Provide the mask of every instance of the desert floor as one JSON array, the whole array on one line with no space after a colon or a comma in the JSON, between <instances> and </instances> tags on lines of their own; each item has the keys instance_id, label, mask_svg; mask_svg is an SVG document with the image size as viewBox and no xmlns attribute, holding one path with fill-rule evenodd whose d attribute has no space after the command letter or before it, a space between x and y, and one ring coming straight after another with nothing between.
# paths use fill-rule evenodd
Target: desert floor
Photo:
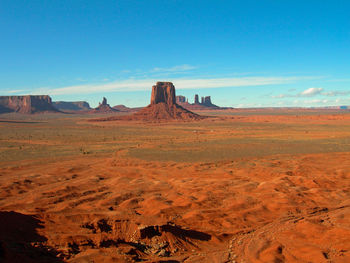
<instances>
[{"instance_id":1,"label":"desert floor","mask_svg":"<svg viewBox=\"0 0 350 263\"><path fill-rule=\"evenodd\" d=\"M131 122L89 122L90 115L56 114L27 115L0 114L0 261L7 262L216 262L350 262L350 111L282 110L228 110L202 113L217 117L194 122L149 123Z\"/></svg>"}]
</instances>

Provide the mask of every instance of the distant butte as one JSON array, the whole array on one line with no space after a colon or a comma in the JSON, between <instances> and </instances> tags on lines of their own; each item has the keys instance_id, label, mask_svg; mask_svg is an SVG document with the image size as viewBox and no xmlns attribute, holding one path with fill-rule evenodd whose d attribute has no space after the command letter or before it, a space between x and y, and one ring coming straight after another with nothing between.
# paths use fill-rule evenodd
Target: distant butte
<instances>
[{"instance_id":1,"label":"distant butte","mask_svg":"<svg viewBox=\"0 0 350 263\"><path fill-rule=\"evenodd\" d=\"M47 95L26 95L24 96L0 96L0 113L7 113L14 112L26 114L30 114L46 112L58 112L60 111L53 106L51 97Z\"/></svg>"},{"instance_id":2,"label":"distant butte","mask_svg":"<svg viewBox=\"0 0 350 263\"><path fill-rule=\"evenodd\" d=\"M61 111L73 111L71 112L78 111L86 111L91 110L91 108L88 102L84 101L74 101L70 102L66 101L54 101L53 103L54 107Z\"/></svg>"},{"instance_id":3,"label":"distant butte","mask_svg":"<svg viewBox=\"0 0 350 263\"><path fill-rule=\"evenodd\" d=\"M115 116L103 119L99 119L99 121L125 120L148 121L153 122L173 120L198 120L204 118L204 117L194 113L184 108L176 103L176 96L174 84L170 82L157 82L152 88L152 92L150 104L146 107L137 112L132 115L124 116Z\"/></svg>"},{"instance_id":4,"label":"distant butte","mask_svg":"<svg viewBox=\"0 0 350 263\"><path fill-rule=\"evenodd\" d=\"M187 98L186 97L181 95L177 96L176 95L176 100L179 105L188 110L194 111L199 110L210 110L229 109L233 109L229 107L220 107L216 105L211 102L211 96L209 96L201 97L201 101L199 101L199 95L197 94L195 94L194 101L194 103L189 103Z\"/></svg>"},{"instance_id":5,"label":"distant butte","mask_svg":"<svg viewBox=\"0 0 350 263\"><path fill-rule=\"evenodd\" d=\"M92 110L91 109L91 113L114 113L120 111L111 107L110 106L107 102L107 100L104 96L103 99L101 103L98 104L100 105Z\"/></svg>"}]
</instances>

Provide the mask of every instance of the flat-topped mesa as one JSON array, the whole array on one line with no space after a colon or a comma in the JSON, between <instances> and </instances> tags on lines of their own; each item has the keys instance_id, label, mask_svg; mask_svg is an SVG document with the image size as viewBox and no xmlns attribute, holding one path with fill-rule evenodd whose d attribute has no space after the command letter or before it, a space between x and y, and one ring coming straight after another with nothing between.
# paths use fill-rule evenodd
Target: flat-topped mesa
<instances>
[{"instance_id":1,"label":"flat-topped mesa","mask_svg":"<svg viewBox=\"0 0 350 263\"><path fill-rule=\"evenodd\" d=\"M91 108L88 102L84 101L54 101L56 102L52 102L54 107L61 111L86 111L91 110Z\"/></svg>"},{"instance_id":2,"label":"flat-topped mesa","mask_svg":"<svg viewBox=\"0 0 350 263\"><path fill-rule=\"evenodd\" d=\"M27 95L23 96L0 96L0 113L11 112L16 112L20 113L31 114L41 112L58 112L58 110L53 106L52 101L50 96L46 95Z\"/></svg>"},{"instance_id":3,"label":"flat-topped mesa","mask_svg":"<svg viewBox=\"0 0 350 263\"><path fill-rule=\"evenodd\" d=\"M176 104L176 101L175 88L172 82L157 82L156 85L152 86L151 104L166 103L164 104L171 105Z\"/></svg>"}]
</instances>

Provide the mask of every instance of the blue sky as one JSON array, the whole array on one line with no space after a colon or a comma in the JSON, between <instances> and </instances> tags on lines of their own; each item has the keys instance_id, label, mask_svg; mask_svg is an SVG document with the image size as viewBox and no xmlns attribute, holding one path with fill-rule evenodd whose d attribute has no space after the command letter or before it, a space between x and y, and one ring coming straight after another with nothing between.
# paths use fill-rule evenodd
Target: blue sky
<instances>
[{"instance_id":1,"label":"blue sky","mask_svg":"<svg viewBox=\"0 0 350 263\"><path fill-rule=\"evenodd\" d=\"M111 105L143 106L149 103L151 87L156 81L171 81L175 84L178 95L186 95L192 102L194 94L212 96L212 102L218 105L238 107L350 105L350 2L346 0L340 1L287 0L195 1L154 0L142 1L84 1L76 0L38 1L0 0L0 95L49 94L53 99L70 101L85 100L95 107L104 95Z\"/></svg>"}]
</instances>

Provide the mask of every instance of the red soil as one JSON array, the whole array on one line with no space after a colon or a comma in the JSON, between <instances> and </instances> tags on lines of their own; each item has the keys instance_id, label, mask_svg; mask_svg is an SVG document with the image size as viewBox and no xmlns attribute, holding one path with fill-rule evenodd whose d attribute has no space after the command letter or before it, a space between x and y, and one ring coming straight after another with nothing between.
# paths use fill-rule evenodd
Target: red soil
<instances>
[{"instance_id":1,"label":"red soil","mask_svg":"<svg viewBox=\"0 0 350 263\"><path fill-rule=\"evenodd\" d=\"M131 121L160 122L165 121L181 120L186 121L199 120L205 118L205 117L194 113L187 110L176 104L169 105L165 103L158 103L156 104L152 104L135 113L131 115L123 116L114 116L105 118L98 119L94 121L114 121L118 120Z\"/></svg>"},{"instance_id":2,"label":"red soil","mask_svg":"<svg viewBox=\"0 0 350 263\"><path fill-rule=\"evenodd\" d=\"M112 158L78 158L63 162L38 166L27 163L18 168L1 169L1 184L0 205L2 210L14 210L24 214L36 214L36 218L43 222L43 228L37 227L35 223L10 219L11 224L21 227L26 234L18 236L7 223L3 223L2 239L24 239L33 243L40 236L48 240L40 242L51 249L62 252L62 256L72 262L84 262L93 260L97 262L130 262L143 259L149 262L159 262L163 259L179 262L239 262L343 262L350 261L350 157L348 153L295 156L277 156L216 163L187 164L148 162L124 157L119 154ZM33 238L33 228L37 229Z\"/></svg>"}]
</instances>

